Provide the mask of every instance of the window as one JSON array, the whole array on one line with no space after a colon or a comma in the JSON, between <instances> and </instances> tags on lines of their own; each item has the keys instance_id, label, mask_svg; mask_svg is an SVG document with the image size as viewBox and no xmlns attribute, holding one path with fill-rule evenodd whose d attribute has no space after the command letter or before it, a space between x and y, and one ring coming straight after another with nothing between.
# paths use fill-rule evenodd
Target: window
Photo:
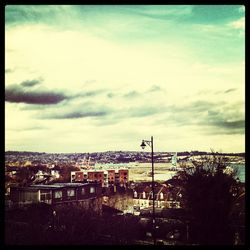
<instances>
[{"instance_id":1,"label":"window","mask_svg":"<svg viewBox=\"0 0 250 250\"><path fill-rule=\"evenodd\" d=\"M41 201L50 200L51 198L51 197L50 193L41 193L40 195L40 199Z\"/></svg>"},{"instance_id":2,"label":"window","mask_svg":"<svg viewBox=\"0 0 250 250\"><path fill-rule=\"evenodd\" d=\"M95 187L90 187L90 193L95 193Z\"/></svg>"},{"instance_id":3,"label":"window","mask_svg":"<svg viewBox=\"0 0 250 250\"><path fill-rule=\"evenodd\" d=\"M137 193L138 192L134 191L134 197L137 198Z\"/></svg>"},{"instance_id":4,"label":"window","mask_svg":"<svg viewBox=\"0 0 250 250\"><path fill-rule=\"evenodd\" d=\"M84 195L85 195L85 188L82 188L81 190L81 194Z\"/></svg>"},{"instance_id":5,"label":"window","mask_svg":"<svg viewBox=\"0 0 250 250\"><path fill-rule=\"evenodd\" d=\"M162 191L160 194L160 199L162 200L164 197Z\"/></svg>"},{"instance_id":6,"label":"window","mask_svg":"<svg viewBox=\"0 0 250 250\"><path fill-rule=\"evenodd\" d=\"M67 192L67 196L70 197L75 196L75 190L73 189L68 189Z\"/></svg>"},{"instance_id":7,"label":"window","mask_svg":"<svg viewBox=\"0 0 250 250\"><path fill-rule=\"evenodd\" d=\"M56 191L54 194L55 199L61 199L62 197L62 191Z\"/></svg>"}]
</instances>

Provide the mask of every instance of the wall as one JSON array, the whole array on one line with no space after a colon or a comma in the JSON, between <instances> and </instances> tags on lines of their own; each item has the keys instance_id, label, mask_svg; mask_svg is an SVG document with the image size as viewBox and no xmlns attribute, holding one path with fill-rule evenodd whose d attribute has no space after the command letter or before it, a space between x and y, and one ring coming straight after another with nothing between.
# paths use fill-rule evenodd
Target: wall
<instances>
[{"instance_id":1,"label":"wall","mask_svg":"<svg viewBox=\"0 0 250 250\"><path fill-rule=\"evenodd\" d=\"M107 205L108 206L115 208L122 211L133 211L133 198L131 193L126 193L118 194L120 193L115 193L115 194L108 196L104 196L103 199L103 204Z\"/></svg>"}]
</instances>

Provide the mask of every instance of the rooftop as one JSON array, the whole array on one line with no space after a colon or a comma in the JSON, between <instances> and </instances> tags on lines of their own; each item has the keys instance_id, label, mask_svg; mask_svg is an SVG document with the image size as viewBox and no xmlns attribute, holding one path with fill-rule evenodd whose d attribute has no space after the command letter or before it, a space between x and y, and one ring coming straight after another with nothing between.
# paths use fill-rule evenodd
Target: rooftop
<instances>
[{"instance_id":1,"label":"rooftop","mask_svg":"<svg viewBox=\"0 0 250 250\"><path fill-rule=\"evenodd\" d=\"M54 189L64 187L79 187L89 185L89 183L56 183L47 185L45 184L31 185L28 187L26 188L31 189Z\"/></svg>"}]
</instances>

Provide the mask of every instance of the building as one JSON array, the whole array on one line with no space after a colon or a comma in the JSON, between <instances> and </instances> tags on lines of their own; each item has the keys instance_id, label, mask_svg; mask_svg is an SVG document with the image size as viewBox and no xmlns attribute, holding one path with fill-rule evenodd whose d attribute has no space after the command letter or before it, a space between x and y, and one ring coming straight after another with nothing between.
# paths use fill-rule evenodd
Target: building
<instances>
[{"instance_id":1,"label":"building","mask_svg":"<svg viewBox=\"0 0 250 250\"><path fill-rule=\"evenodd\" d=\"M40 180L44 180L43 179L50 176L50 174L44 171L40 170L38 170L38 171L35 175L36 179Z\"/></svg>"},{"instance_id":2,"label":"building","mask_svg":"<svg viewBox=\"0 0 250 250\"><path fill-rule=\"evenodd\" d=\"M129 178L129 173L128 169L118 169L120 170L116 170L115 175L115 183L120 185L121 186L126 186L128 182Z\"/></svg>"},{"instance_id":3,"label":"building","mask_svg":"<svg viewBox=\"0 0 250 250\"><path fill-rule=\"evenodd\" d=\"M59 178L60 176L60 174L58 170L51 170L50 172L51 176L55 178Z\"/></svg>"},{"instance_id":4,"label":"building","mask_svg":"<svg viewBox=\"0 0 250 250\"><path fill-rule=\"evenodd\" d=\"M124 168L120 168L122 169L94 169L83 171L72 171L71 174L71 181L72 183L77 182L92 182L101 183L102 188L103 187L107 187L115 185L120 185L118 186L126 187L129 180L129 170Z\"/></svg>"},{"instance_id":5,"label":"building","mask_svg":"<svg viewBox=\"0 0 250 250\"><path fill-rule=\"evenodd\" d=\"M72 183L77 182L92 182L101 183L101 185L103 188L105 179L104 176L104 171L100 170L89 170L83 171L79 170L81 171L72 171L71 174L71 181Z\"/></svg>"},{"instance_id":6,"label":"building","mask_svg":"<svg viewBox=\"0 0 250 250\"><path fill-rule=\"evenodd\" d=\"M105 171L105 174L109 176L107 176L108 182L108 184L112 185L115 184L115 179L116 175L115 172L117 172L113 169L107 169L109 170Z\"/></svg>"},{"instance_id":7,"label":"building","mask_svg":"<svg viewBox=\"0 0 250 250\"><path fill-rule=\"evenodd\" d=\"M10 190L10 199L13 206L21 207L29 204L36 203L46 203L55 206L67 204L76 204L85 208L86 209L90 209L94 211L99 214L101 214L102 198L100 185L93 183L56 183L49 185L31 185L27 187L12 187Z\"/></svg>"},{"instance_id":8,"label":"building","mask_svg":"<svg viewBox=\"0 0 250 250\"><path fill-rule=\"evenodd\" d=\"M179 192L178 194L178 191L174 190L169 186L165 184L160 184L155 182L155 208L179 208L181 207L180 200L182 196L183 195ZM142 209L148 208L152 208L153 204L152 185L151 183L141 183L136 185L133 190L133 197L134 211L139 211Z\"/></svg>"}]
</instances>

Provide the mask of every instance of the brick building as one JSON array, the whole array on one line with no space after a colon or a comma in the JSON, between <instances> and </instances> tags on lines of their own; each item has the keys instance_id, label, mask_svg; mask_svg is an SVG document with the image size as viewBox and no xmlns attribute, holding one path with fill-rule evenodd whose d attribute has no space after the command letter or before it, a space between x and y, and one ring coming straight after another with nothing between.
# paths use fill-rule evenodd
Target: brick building
<instances>
[{"instance_id":1,"label":"brick building","mask_svg":"<svg viewBox=\"0 0 250 250\"><path fill-rule=\"evenodd\" d=\"M102 188L103 187L108 187L113 185L126 186L129 180L129 170L124 168L122 169L108 169L104 170L100 169L94 169L83 171L72 171L71 174L71 181L72 183L77 182L92 182L101 183Z\"/></svg>"}]
</instances>

